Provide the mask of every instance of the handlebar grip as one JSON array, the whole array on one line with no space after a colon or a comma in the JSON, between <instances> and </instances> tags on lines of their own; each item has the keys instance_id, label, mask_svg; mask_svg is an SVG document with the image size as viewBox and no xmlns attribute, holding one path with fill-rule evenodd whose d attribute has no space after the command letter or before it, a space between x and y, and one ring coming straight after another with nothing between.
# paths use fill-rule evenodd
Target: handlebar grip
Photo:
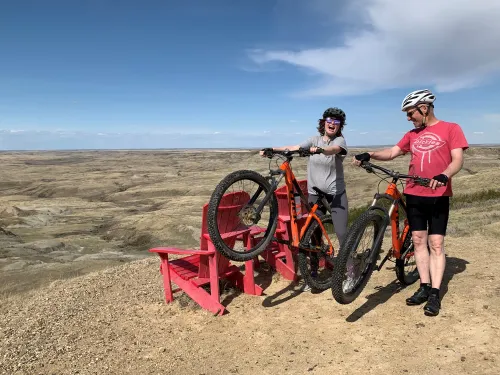
<instances>
[{"instance_id":1,"label":"handlebar grip","mask_svg":"<svg viewBox=\"0 0 500 375\"><path fill-rule=\"evenodd\" d=\"M299 156L304 157L310 156L311 154L310 150L305 148L299 148L298 150Z\"/></svg>"},{"instance_id":2,"label":"handlebar grip","mask_svg":"<svg viewBox=\"0 0 500 375\"><path fill-rule=\"evenodd\" d=\"M299 148L298 153L299 151L299 155L303 157L310 156L316 154L320 154L324 153L324 149L320 147L317 147L317 150L314 152L310 152L310 149L304 148Z\"/></svg>"},{"instance_id":3,"label":"handlebar grip","mask_svg":"<svg viewBox=\"0 0 500 375\"><path fill-rule=\"evenodd\" d=\"M432 179L426 178L416 177L418 178L414 178L414 180L418 185L425 186L425 187L428 186L431 180Z\"/></svg>"},{"instance_id":4,"label":"handlebar grip","mask_svg":"<svg viewBox=\"0 0 500 375\"><path fill-rule=\"evenodd\" d=\"M261 150L263 152L263 156L268 158L272 158L274 154L274 150L271 148L265 148Z\"/></svg>"}]
</instances>

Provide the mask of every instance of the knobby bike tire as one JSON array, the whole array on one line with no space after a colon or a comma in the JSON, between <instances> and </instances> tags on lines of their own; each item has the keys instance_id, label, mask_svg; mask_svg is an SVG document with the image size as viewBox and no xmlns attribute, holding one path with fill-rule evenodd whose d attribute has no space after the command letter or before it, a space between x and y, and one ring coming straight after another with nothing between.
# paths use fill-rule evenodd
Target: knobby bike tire
<instances>
[{"instance_id":1,"label":"knobby bike tire","mask_svg":"<svg viewBox=\"0 0 500 375\"><path fill-rule=\"evenodd\" d=\"M319 291L323 291L332 287L332 275L325 280L320 280L316 278L312 277L311 273L308 267L308 259L310 258L311 252L304 250L299 250L298 255L298 265L302 276L307 285ZM301 242L305 248L307 247L310 241L312 236L317 229L322 233L320 226L316 220L312 220L309 226L304 234L303 240ZM329 223L333 224L332 220L331 215L327 214L320 217L322 224ZM326 260L333 264L333 259L331 258ZM325 254L320 254L326 258L329 256Z\"/></svg>"},{"instance_id":2,"label":"knobby bike tire","mask_svg":"<svg viewBox=\"0 0 500 375\"><path fill-rule=\"evenodd\" d=\"M366 285L374 269L379 251L382 245L383 236L378 246L374 247L374 243L383 228L383 217L373 210L368 210L360 215L351 226L341 247L335 263L333 271L332 290L332 295L337 302L343 304L348 304L354 301L359 295ZM359 243L359 238L364 232L367 226L372 223L374 224L374 234L372 240L371 248L369 254L367 255L368 265L357 282L352 291L348 292L344 291L344 281L347 270L347 264L352 252L355 251Z\"/></svg>"},{"instance_id":3,"label":"knobby bike tire","mask_svg":"<svg viewBox=\"0 0 500 375\"><path fill-rule=\"evenodd\" d=\"M218 208L220 202L227 189L233 184L246 179L258 184L263 190L263 196L272 189L267 180L260 174L254 171L246 170L239 170L231 173L222 179L216 187L212 194L208 207L207 218L208 232L216 250L229 259L235 261L247 261L254 258L264 251L271 241L276 230L278 213L278 204L274 192L270 197L271 202L270 207L270 214L269 221L266 225L265 231L259 244L242 252L236 251L224 242L219 231L217 220Z\"/></svg>"},{"instance_id":4,"label":"knobby bike tire","mask_svg":"<svg viewBox=\"0 0 500 375\"><path fill-rule=\"evenodd\" d=\"M396 259L396 265L395 270L397 278L401 284L406 285L410 285L417 281L420 277L417 267L411 272L406 272L405 267L405 259L409 252L414 251L412 238L411 237L411 232L408 231L401 250L401 255L400 259Z\"/></svg>"}]
</instances>

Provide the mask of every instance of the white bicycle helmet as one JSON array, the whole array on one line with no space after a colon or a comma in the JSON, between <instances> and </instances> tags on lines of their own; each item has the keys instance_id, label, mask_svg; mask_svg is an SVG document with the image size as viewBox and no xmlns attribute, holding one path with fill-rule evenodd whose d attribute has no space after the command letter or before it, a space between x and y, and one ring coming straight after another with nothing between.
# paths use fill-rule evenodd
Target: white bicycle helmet
<instances>
[{"instance_id":1,"label":"white bicycle helmet","mask_svg":"<svg viewBox=\"0 0 500 375\"><path fill-rule=\"evenodd\" d=\"M419 104L432 104L436 98L434 94L428 89L418 90L412 92L405 97L402 102L401 109L403 111L405 111L412 107L414 107Z\"/></svg>"}]
</instances>

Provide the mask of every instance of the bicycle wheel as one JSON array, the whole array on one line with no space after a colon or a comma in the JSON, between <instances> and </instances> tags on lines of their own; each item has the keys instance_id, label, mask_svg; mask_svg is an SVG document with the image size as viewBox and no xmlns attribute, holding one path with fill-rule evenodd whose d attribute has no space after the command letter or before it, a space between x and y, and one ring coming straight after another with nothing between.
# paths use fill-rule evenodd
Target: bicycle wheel
<instances>
[{"instance_id":1,"label":"bicycle wheel","mask_svg":"<svg viewBox=\"0 0 500 375\"><path fill-rule=\"evenodd\" d=\"M276 197L274 193L264 202L265 195L271 191L271 187L264 177L257 172L246 170L240 170L227 175L217 186L212 194L208 207L207 217L208 233L216 249L227 258L234 261L247 261L259 255L268 245L273 238L277 224L278 206ZM244 232L249 229L251 233L251 241L246 243L239 241L229 240L228 233L241 233L237 239L242 241ZM258 213L256 208L263 203L263 209Z\"/></svg>"},{"instance_id":2,"label":"bicycle wheel","mask_svg":"<svg viewBox=\"0 0 500 375\"><path fill-rule=\"evenodd\" d=\"M336 259L335 266L333 271L332 292L334 299L341 304L348 304L355 300L359 295L366 285L373 271L376 261L376 259L382 244L382 238L378 246L374 243L383 229L383 217L372 210L368 210L359 216L349 229L343 244ZM372 233L368 235L368 241L362 241L363 234L368 227L373 227ZM358 253L358 249L362 250Z\"/></svg>"},{"instance_id":3,"label":"bicycle wheel","mask_svg":"<svg viewBox=\"0 0 500 375\"><path fill-rule=\"evenodd\" d=\"M305 281L310 287L320 291L326 290L332 286L333 264L333 257L328 256L329 245L323 233L319 224L316 220L312 220L304 235L301 246L306 247L320 247L320 252L315 252L299 249L298 256L298 264L301 274ZM331 216L329 215L322 215L320 219L327 232L331 242L335 246L336 237Z\"/></svg>"},{"instance_id":4,"label":"bicycle wheel","mask_svg":"<svg viewBox=\"0 0 500 375\"><path fill-rule=\"evenodd\" d=\"M395 270L397 278L403 285L411 285L419 279L419 273L417 268L414 254L414 250L413 243L410 232L408 232L403 243L401 251L401 257L398 259L396 259L396 265Z\"/></svg>"}]
</instances>

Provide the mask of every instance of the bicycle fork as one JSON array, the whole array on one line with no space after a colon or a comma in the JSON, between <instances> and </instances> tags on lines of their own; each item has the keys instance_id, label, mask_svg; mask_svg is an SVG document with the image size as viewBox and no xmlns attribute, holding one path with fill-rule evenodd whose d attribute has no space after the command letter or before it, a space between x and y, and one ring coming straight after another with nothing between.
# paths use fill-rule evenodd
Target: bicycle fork
<instances>
[{"instance_id":1,"label":"bicycle fork","mask_svg":"<svg viewBox=\"0 0 500 375\"><path fill-rule=\"evenodd\" d=\"M368 210L378 210L382 211L383 215L381 215L383 219L380 230L374 242L374 250L371 257L370 261L375 263L376 257L375 259L376 254L379 254L382 241L386 230L390 222L390 219L393 213L397 203L397 200L387 194L376 194L372 203ZM379 198L384 198L388 199L392 202L388 211L384 208L376 205ZM391 255L392 251L390 249L379 265L374 268L378 271L380 271L385 263Z\"/></svg>"}]
</instances>

